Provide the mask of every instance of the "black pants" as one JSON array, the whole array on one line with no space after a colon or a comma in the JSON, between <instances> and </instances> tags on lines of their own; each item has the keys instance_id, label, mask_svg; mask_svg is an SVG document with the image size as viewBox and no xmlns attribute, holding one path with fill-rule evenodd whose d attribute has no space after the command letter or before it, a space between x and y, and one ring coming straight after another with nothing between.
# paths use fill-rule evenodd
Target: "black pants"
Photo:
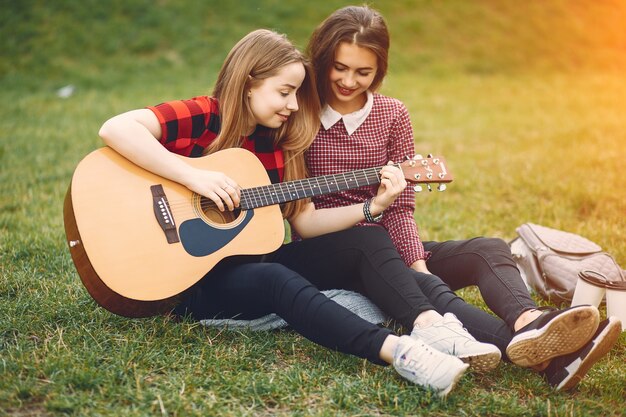
<instances>
[{"instance_id":1,"label":"black pants","mask_svg":"<svg viewBox=\"0 0 626 417\"><path fill-rule=\"evenodd\" d=\"M384 311L410 329L417 315L423 311L434 308L441 313L451 310L467 326L466 321L477 328L468 328L475 336L505 348L512 334L501 320L463 301L438 278L428 274L420 274L406 267L394 247L386 231L377 227L359 227L288 244L266 257L264 263L238 263L237 259L229 259L219 264L199 283L188 292L175 312L182 314L191 314L195 319L214 318L230 318L253 319L271 313L278 314L303 336L323 346L365 358L375 363L382 363L378 357L383 341L391 332L365 321L320 293L320 290L339 288L357 291L369 297Z\"/></svg>"},{"instance_id":2,"label":"black pants","mask_svg":"<svg viewBox=\"0 0 626 417\"><path fill-rule=\"evenodd\" d=\"M428 263L430 272L445 275L456 289L478 284L489 307L498 314L510 318L511 324L466 302L454 292L446 282L438 276L416 272L406 267L385 230L379 227L357 227L347 231L331 234L318 238L299 241L284 246L272 256L272 261L280 263L299 273L321 289L341 288L356 291L366 296L387 314L408 329L412 329L415 319L419 313L432 308L441 314L452 311L477 340L496 345L504 355L507 346L513 335L512 324L521 312L535 306L526 289L512 260L507 244L497 239L477 239L429 245L433 253Z\"/></svg>"},{"instance_id":3,"label":"black pants","mask_svg":"<svg viewBox=\"0 0 626 417\"><path fill-rule=\"evenodd\" d=\"M407 268L385 230L379 227L355 227L344 231L329 234L312 239L307 239L284 245L270 256L271 261L279 263L300 274L321 290L340 288L358 292L366 296L387 314L411 330L416 317L423 311L434 309L428 298L420 289L413 277L412 270Z\"/></svg>"},{"instance_id":4,"label":"black pants","mask_svg":"<svg viewBox=\"0 0 626 417\"><path fill-rule=\"evenodd\" d=\"M480 237L468 240L439 242L425 242L423 247L432 254L426 263L429 271L438 276L454 290L473 285L478 287L487 306L511 328L522 312L536 307L523 281L511 254L510 247L501 239Z\"/></svg>"},{"instance_id":5,"label":"black pants","mask_svg":"<svg viewBox=\"0 0 626 417\"><path fill-rule=\"evenodd\" d=\"M197 320L208 318L226 318L253 319L272 313L279 315L297 332L312 341L326 347L367 359L373 363L386 364L379 357L382 344L392 332L366 321L323 295L320 290L342 287L336 284L345 272L369 271L369 265L362 265L364 251L351 248L363 246L375 251L382 246L384 250L388 250L387 235L376 233L365 239L356 229L344 231L307 240L307 245L287 244L274 253L266 256L263 262L243 262L236 258L227 259L219 264L185 294L175 313L182 315L190 315ZM307 265L299 269L309 269L307 276L318 278L312 282L301 274L280 262L287 264L293 263ZM347 248L342 256L336 256L332 242L342 242ZM377 262L385 263L382 255Z\"/></svg>"}]
</instances>

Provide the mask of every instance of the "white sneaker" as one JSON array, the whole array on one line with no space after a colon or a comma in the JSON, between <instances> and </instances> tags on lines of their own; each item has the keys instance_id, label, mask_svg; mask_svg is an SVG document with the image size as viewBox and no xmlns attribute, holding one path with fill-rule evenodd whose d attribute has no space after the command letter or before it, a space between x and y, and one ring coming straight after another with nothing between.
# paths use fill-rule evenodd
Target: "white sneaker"
<instances>
[{"instance_id":1,"label":"white sneaker","mask_svg":"<svg viewBox=\"0 0 626 417\"><path fill-rule=\"evenodd\" d=\"M462 361L471 365L472 369L478 372L485 372L494 369L498 364L501 358L501 352L495 345L479 342L466 330L453 313L445 313L442 319L426 327L421 327L415 326L410 336L422 341L433 348L441 352L458 357Z\"/></svg>"},{"instance_id":2,"label":"white sneaker","mask_svg":"<svg viewBox=\"0 0 626 417\"><path fill-rule=\"evenodd\" d=\"M400 375L416 384L433 389L439 396L444 397L451 391L469 366L456 357L442 353L436 350L431 348L421 341L405 335L401 336L394 354L393 366Z\"/></svg>"}]
</instances>

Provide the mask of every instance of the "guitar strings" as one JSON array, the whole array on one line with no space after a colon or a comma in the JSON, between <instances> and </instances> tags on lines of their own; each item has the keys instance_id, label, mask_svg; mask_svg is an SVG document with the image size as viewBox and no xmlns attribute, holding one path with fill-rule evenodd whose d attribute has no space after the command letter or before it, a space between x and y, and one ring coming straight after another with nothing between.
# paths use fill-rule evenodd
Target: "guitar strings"
<instances>
[{"instance_id":1,"label":"guitar strings","mask_svg":"<svg viewBox=\"0 0 626 417\"><path fill-rule=\"evenodd\" d=\"M284 203L304 198L346 190L374 184L379 184L381 180L378 173L383 167L375 167L349 172L296 180L285 183L279 183L241 189L241 203L248 208L254 208ZM211 199L204 197L194 197L190 198L177 201L167 201L170 210L185 214L187 207L191 213L196 211L195 206L192 202L192 198L200 198L199 208L203 211L213 208L217 210L217 206ZM359 184L365 179L366 184ZM393 164L398 168L401 164ZM356 180L357 184L351 183Z\"/></svg>"},{"instance_id":2,"label":"guitar strings","mask_svg":"<svg viewBox=\"0 0 626 417\"><path fill-rule=\"evenodd\" d=\"M241 189L241 201L256 207L278 204L322 194L326 194L367 185L380 183L378 172L383 167L379 167L347 173L324 176L291 181L287 183L279 183ZM193 212L193 205L191 199L168 200L169 209L175 210L181 207L190 206ZM202 196L199 207L203 210L208 208L217 207L211 199ZM360 181L366 181L366 184L358 185ZM358 184L351 184L354 180Z\"/></svg>"}]
</instances>

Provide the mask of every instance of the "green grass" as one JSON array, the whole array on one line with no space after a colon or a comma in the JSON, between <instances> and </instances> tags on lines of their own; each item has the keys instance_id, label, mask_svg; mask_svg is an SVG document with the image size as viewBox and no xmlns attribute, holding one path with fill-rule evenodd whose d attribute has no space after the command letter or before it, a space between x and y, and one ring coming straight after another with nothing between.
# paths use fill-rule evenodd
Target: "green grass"
<instances>
[{"instance_id":1,"label":"green grass","mask_svg":"<svg viewBox=\"0 0 626 417\"><path fill-rule=\"evenodd\" d=\"M445 402L395 376L393 370L321 348L289 331L262 333L208 329L191 322L175 323L161 317L133 320L115 316L96 306L79 282L63 237L62 201L75 166L84 155L101 144L96 131L107 117L127 109L207 92L220 63L230 46L247 31L262 25L286 32L301 46L316 23L343 2L248 1L217 8L213 1L165 1L3 2L0 20L0 365L0 416L56 415L123 416L166 415L543 415L560 416L623 415L626 390L626 336L589 374L574 393L553 393L536 373L505 364L486 376L468 374ZM614 254L621 265L626 265L626 197L622 183L626 146L626 88L623 19L626 7L621 1L577 2L438 2L405 0L379 3L393 32L392 66L382 92L402 99L410 110L418 152L444 154L456 178L445 193L419 193L417 217L424 239L447 239L486 235L512 239L517 225L529 221L583 234ZM55 90L70 83L77 88L69 99L58 98ZM475 288L462 293L465 298L484 307Z\"/></svg>"}]
</instances>

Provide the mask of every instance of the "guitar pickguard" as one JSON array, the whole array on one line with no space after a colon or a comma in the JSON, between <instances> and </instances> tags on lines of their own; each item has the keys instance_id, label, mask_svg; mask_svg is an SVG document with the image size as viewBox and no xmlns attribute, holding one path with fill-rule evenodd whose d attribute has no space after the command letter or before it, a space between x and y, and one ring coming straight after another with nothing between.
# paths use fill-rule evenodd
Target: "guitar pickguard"
<instances>
[{"instance_id":1,"label":"guitar pickguard","mask_svg":"<svg viewBox=\"0 0 626 417\"><path fill-rule=\"evenodd\" d=\"M254 210L244 210L244 218L235 226L231 228L221 228L215 227L198 218L184 221L180 226L179 231L180 239L186 252L195 257L201 257L209 255L217 251L222 248L234 239L246 226L250 222L254 215Z\"/></svg>"}]
</instances>

